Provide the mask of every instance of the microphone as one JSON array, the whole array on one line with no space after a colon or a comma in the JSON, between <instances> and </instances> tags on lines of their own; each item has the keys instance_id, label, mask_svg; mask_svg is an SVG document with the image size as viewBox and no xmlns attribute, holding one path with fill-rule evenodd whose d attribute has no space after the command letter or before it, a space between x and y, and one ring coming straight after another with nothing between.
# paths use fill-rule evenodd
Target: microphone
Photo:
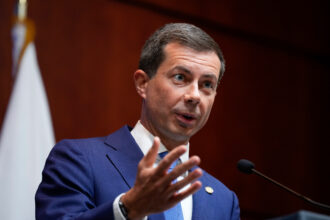
<instances>
[{"instance_id":1,"label":"microphone","mask_svg":"<svg viewBox=\"0 0 330 220\"><path fill-rule=\"evenodd\" d=\"M251 161L244 159L242 159L238 161L237 166L238 170L243 173L247 174L251 174L253 173L258 175L269 181L275 185L287 191L303 200L308 203L314 206L325 210L330 211L330 206L328 205L317 202L311 199L296 192L289 188L274 180L263 174L255 169L254 170L255 165Z\"/></svg>"}]
</instances>

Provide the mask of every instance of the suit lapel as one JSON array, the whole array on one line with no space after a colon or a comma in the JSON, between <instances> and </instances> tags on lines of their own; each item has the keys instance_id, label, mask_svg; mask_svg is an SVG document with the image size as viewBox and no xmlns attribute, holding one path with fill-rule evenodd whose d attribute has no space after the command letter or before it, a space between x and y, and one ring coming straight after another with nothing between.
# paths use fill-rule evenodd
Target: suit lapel
<instances>
[{"instance_id":1,"label":"suit lapel","mask_svg":"<svg viewBox=\"0 0 330 220\"><path fill-rule=\"evenodd\" d=\"M106 156L115 167L118 171L130 189L134 184L137 172L138 163L143 158L143 154L130 133L130 128L127 126L125 126L113 133L106 138L105 143L110 147L108 152Z\"/></svg>"},{"instance_id":2,"label":"suit lapel","mask_svg":"<svg viewBox=\"0 0 330 220\"><path fill-rule=\"evenodd\" d=\"M193 205L192 220L209 219L208 212L206 211L205 210L206 207L210 207L209 206L208 202L210 201L210 196L213 196L205 191L205 187L208 186L212 186L204 175L198 180L202 182L202 188L194 194L193 195ZM197 168L196 166L193 170Z\"/></svg>"},{"instance_id":3,"label":"suit lapel","mask_svg":"<svg viewBox=\"0 0 330 220\"><path fill-rule=\"evenodd\" d=\"M134 185L137 172L138 162L143 158L143 154L139 147L130 133L130 129L128 126L124 126L124 127L108 136L105 141L105 144L109 146L109 151L106 155L110 161L116 168L130 189ZM148 220L165 220L164 213L159 213L148 216Z\"/></svg>"}]
</instances>

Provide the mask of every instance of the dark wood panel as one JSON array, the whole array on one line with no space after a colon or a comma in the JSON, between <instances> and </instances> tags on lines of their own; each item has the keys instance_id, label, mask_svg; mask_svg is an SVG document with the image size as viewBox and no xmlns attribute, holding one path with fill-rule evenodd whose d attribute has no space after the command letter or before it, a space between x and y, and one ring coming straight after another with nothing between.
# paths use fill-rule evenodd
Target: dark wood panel
<instances>
[{"instance_id":1,"label":"dark wood panel","mask_svg":"<svg viewBox=\"0 0 330 220\"><path fill-rule=\"evenodd\" d=\"M13 79L11 76L11 33L12 5L13 1L12 0L8 1L0 1L0 125L2 125L3 118L5 113L6 107L8 103L10 94L10 90L13 83Z\"/></svg>"},{"instance_id":2,"label":"dark wood panel","mask_svg":"<svg viewBox=\"0 0 330 220\"><path fill-rule=\"evenodd\" d=\"M329 51L330 47L329 42L330 33L328 29L329 23L329 16L330 2L320 0L311 2L307 1L265 1L261 0L245 1L238 0L234 1L230 0L224 0L220 1L214 0L207 1L197 0L184 0L179 2L172 0L126 0L120 2L155 11L159 13L185 20L203 26L209 26L233 37L251 41L251 43L257 43L268 47L284 49L304 56L309 56L325 62L325 56L330 56Z\"/></svg>"}]
</instances>

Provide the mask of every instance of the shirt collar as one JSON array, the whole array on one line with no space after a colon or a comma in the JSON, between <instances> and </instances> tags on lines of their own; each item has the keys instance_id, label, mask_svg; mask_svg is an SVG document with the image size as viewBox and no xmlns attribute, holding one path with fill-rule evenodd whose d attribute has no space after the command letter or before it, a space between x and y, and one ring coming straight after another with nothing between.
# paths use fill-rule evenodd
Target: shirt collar
<instances>
[{"instance_id":1,"label":"shirt collar","mask_svg":"<svg viewBox=\"0 0 330 220\"><path fill-rule=\"evenodd\" d=\"M140 119L136 124L134 128L132 129L131 134L140 148L144 155L146 155L149 150L152 146L154 138L154 136L141 124ZM189 141L186 146L187 151L180 157L181 162L184 162L188 160L189 158ZM160 145L158 153L161 153L165 151L168 151L164 145L160 142Z\"/></svg>"}]
</instances>

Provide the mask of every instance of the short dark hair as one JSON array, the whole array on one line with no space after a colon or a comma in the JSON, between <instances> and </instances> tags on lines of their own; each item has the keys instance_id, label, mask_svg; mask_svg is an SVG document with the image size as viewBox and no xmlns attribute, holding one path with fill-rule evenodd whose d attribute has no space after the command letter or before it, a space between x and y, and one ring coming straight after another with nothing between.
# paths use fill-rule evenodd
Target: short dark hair
<instances>
[{"instance_id":1,"label":"short dark hair","mask_svg":"<svg viewBox=\"0 0 330 220\"><path fill-rule=\"evenodd\" d=\"M220 60L221 64L218 83L223 76L225 69L225 61L221 50L218 44L205 32L201 29L192 24L182 23L171 23L167 24L154 32L149 38L146 42L142 50L139 63L139 68L146 72L151 79L156 73L158 68L165 58L165 55L163 50L165 46L169 43L176 42L182 45L193 49L200 52L205 51L212 51L216 53Z\"/></svg>"}]
</instances>

